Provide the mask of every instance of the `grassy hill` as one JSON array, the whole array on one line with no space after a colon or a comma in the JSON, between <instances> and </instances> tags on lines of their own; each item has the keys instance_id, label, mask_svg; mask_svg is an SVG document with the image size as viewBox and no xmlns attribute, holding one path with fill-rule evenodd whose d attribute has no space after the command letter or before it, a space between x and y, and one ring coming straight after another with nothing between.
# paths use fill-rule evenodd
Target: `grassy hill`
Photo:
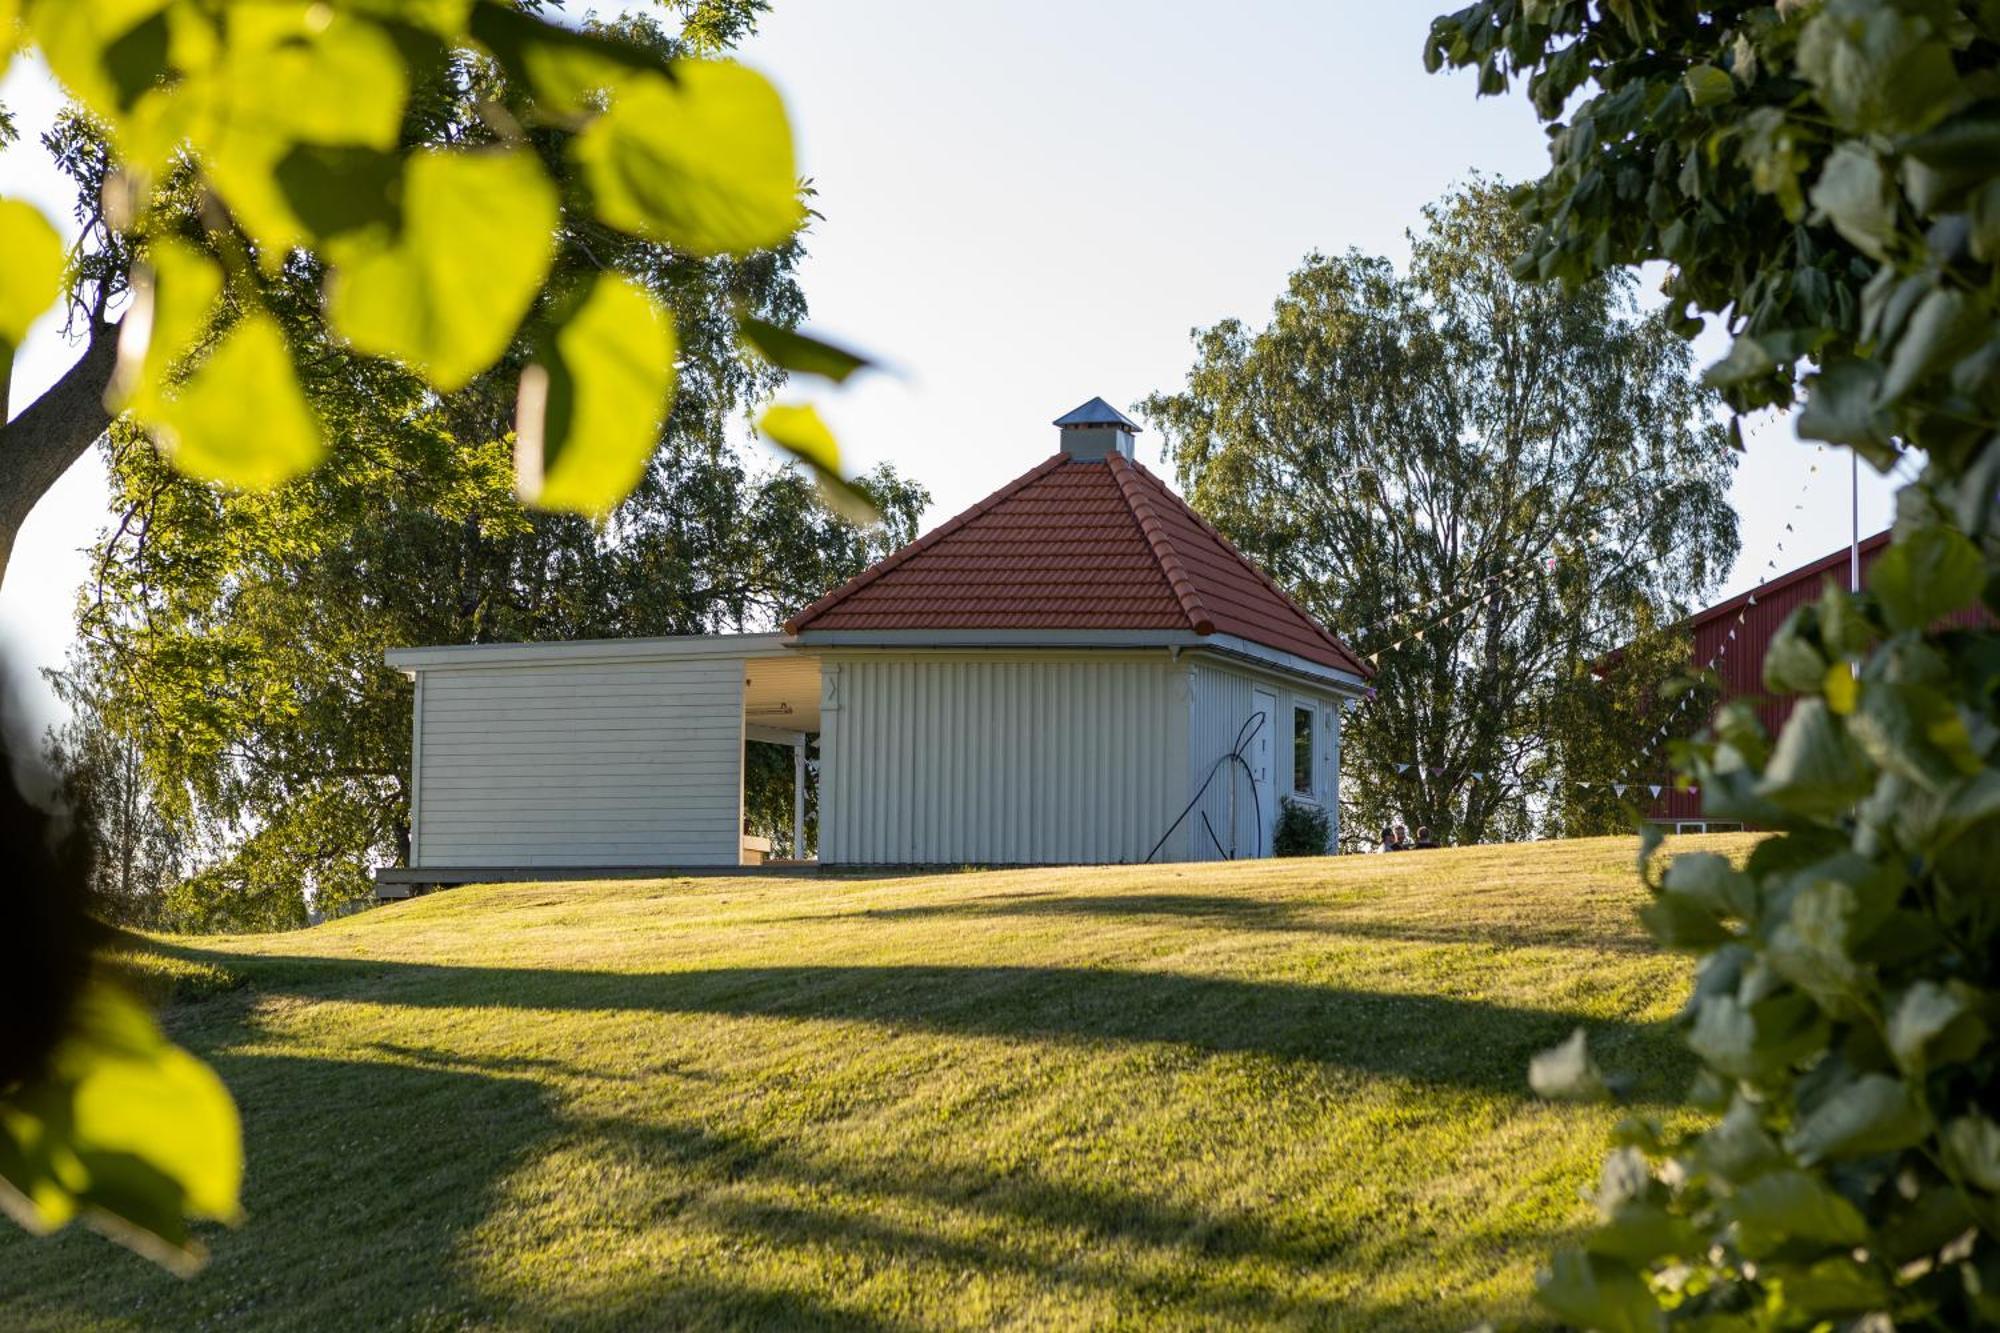
<instances>
[{"instance_id":1,"label":"grassy hill","mask_svg":"<svg viewBox=\"0 0 2000 1333\"><path fill-rule=\"evenodd\" d=\"M213 1236L209 1270L183 1283L81 1231L43 1242L0 1231L0 1325L8 1328L917 1327L1256 1324L1455 1330L1486 1314L1522 1310L1533 1266L1590 1212L1583 1202L1618 1111L1536 1103L1524 1084L1528 1056L1585 1025L1606 1064L1644 1076L1643 1103L1679 1091L1690 1069L1665 1023L1685 995L1687 963L1651 951L1635 924L1630 838L1230 866L1014 871L861 881L744 879L466 888L286 935L166 941L148 970L173 980L168 1025L221 1070L246 1114L249 1218ZM1677 840L1734 849L1739 838Z\"/></svg>"}]
</instances>

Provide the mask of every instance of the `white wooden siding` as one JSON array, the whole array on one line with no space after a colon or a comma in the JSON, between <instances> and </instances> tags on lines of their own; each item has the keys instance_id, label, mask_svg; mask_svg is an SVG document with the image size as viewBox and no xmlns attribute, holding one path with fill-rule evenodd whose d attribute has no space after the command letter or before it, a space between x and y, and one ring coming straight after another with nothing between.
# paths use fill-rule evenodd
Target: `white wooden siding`
<instances>
[{"instance_id":1,"label":"white wooden siding","mask_svg":"<svg viewBox=\"0 0 2000 1333\"><path fill-rule=\"evenodd\" d=\"M1164 652L1142 655L1032 653L830 656L823 662L821 844L823 860L851 864L1115 863L1142 860L1187 800L1187 711L1182 674ZM1177 859L1171 842L1158 859Z\"/></svg>"},{"instance_id":2,"label":"white wooden siding","mask_svg":"<svg viewBox=\"0 0 2000 1333\"><path fill-rule=\"evenodd\" d=\"M1191 659L1189 774L1190 796L1231 748L1253 709L1253 690L1270 690L1276 697L1276 716L1265 723L1272 728L1273 792L1278 801L1293 795L1293 708L1308 707L1315 716L1313 801L1325 807L1338 828L1339 694L1312 689L1277 674L1237 668L1207 657ZM1242 859L1270 853L1268 830L1273 822L1273 809L1262 809L1266 832L1260 838L1248 775L1240 765L1225 763L1186 822L1184 837L1177 835L1178 855L1190 860L1222 859L1230 844L1232 793L1235 824L1235 854Z\"/></svg>"},{"instance_id":3,"label":"white wooden siding","mask_svg":"<svg viewBox=\"0 0 2000 1333\"><path fill-rule=\"evenodd\" d=\"M744 660L706 656L698 659L429 669L422 671L414 760L418 772L413 857L422 868L732 865L740 861Z\"/></svg>"}]
</instances>

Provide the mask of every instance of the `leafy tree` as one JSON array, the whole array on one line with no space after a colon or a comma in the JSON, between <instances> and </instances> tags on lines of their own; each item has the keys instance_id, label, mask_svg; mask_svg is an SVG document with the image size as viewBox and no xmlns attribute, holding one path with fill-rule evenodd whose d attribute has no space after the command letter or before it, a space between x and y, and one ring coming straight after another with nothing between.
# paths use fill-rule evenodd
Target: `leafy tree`
<instances>
[{"instance_id":1,"label":"leafy tree","mask_svg":"<svg viewBox=\"0 0 2000 1333\"><path fill-rule=\"evenodd\" d=\"M115 429L109 451L120 519L96 554L97 576L82 605L79 669L105 683L89 718L135 744L180 836L221 831L204 867L160 900L161 921L175 930L277 928L304 923L307 889L322 910L368 892L368 865L407 856L410 684L382 662L385 648L415 644L700 633L775 622L912 535L927 494L886 471L859 480L890 521L863 529L824 509L813 486L792 469L760 477L712 440L670 432L638 490L605 525L527 510L513 497L505 440L463 443L402 403L355 397L329 464L276 491L228 494L174 474L142 440ZM751 807L770 784L789 812L789 755L782 775L751 771Z\"/></svg>"},{"instance_id":2,"label":"leafy tree","mask_svg":"<svg viewBox=\"0 0 2000 1333\"><path fill-rule=\"evenodd\" d=\"M1710 398L1692 379L1688 349L1657 319L1636 312L1631 277L1612 272L1563 292L1514 277L1509 270L1530 239L1499 186L1476 181L1428 209L1406 274L1378 256L1308 256L1260 331L1232 319L1196 333L1197 361L1182 392L1152 395L1140 408L1159 427L1190 500L1319 616L1383 664L1374 702L1352 714L1342 759L1357 787L1352 818L1369 827L1400 817L1463 841L1525 832L1532 810L1523 790L1584 753L1545 740L1580 713L1571 696L1594 682L1572 664L1600 657L1714 585L1737 551L1726 433L1708 417ZM1627 770L1571 769L1565 776L1616 778Z\"/></svg>"},{"instance_id":3,"label":"leafy tree","mask_svg":"<svg viewBox=\"0 0 2000 1333\"><path fill-rule=\"evenodd\" d=\"M1834 589L1790 619L1766 654L1766 686L1803 696L1775 739L1747 708L1727 707L1684 757L1712 812L1779 830L1739 867L1712 855L1679 855L1663 874L1642 854L1653 901L1644 914L1656 937L1701 959L1685 1022L1702 1070L1695 1096L1720 1117L1689 1134L1630 1124L1597 1192L1603 1223L1544 1276L1542 1301L1568 1323L1606 1329L1974 1328L2000 1325L2000 1046L1994 1039L2000 978L2000 724L1996 493L2000 452L2000 9L1946 0L1792 0L1770 5L1483 0L1433 25L1429 64L1476 67L1482 92L1503 93L1518 76L1552 130L1550 171L1517 197L1533 232L1522 274L1587 283L1610 267L1663 259L1675 322L1686 332L1718 316L1737 337L1710 377L1738 410L1802 403L1800 433L1851 447L1880 468L1911 448L1926 459L1921 478L1901 493L1894 539L1859 597ZM1603 1086L1581 1037L1537 1061L1534 1082L1549 1092L1588 1093Z\"/></svg>"},{"instance_id":4,"label":"leafy tree","mask_svg":"<svg viewBox=\"0 0 2000 1333\"><path fill-rule=\"evenodd\" d=\"M539 15L539 1L476 0L458 5L372 0L350 5L223 0L11 0L0 16L0 71L19 44L36 48L109 144L101 184L78 208L84 236L74 257L31 205L0 199L0 372L7 370L30 323L67 288L83 354L68 374L0 429L0 569L32 504L123 410L188 474L245 486L266 486L309 470L327 454L329 431L308 390L310 352L287 335L280 308L301 284L313 288L332 334L361 354L402 365L440 393L467 386L524 342L531 351L519 415L518 485L549 509L603 515L634 485L676 388L677 327L671 310L600 252L637 238L692 256L749 255L788 243L806 217L783 104L761 75L712 56L750 29L765 0L677 0L684 28L671 35L647 17L571 30ZM859 359L745 313L736 327L776 363L841 380ZM837 447L812 408L794 404L767 417L764 430L841 490ZM77 138L58 134L47 145L60 162ZM559 262L568 246L593 256L590 264Z\"/></svg>"},{"instance_id":5,"label":"leafy tree","mask_svg":"<svg viewBox=\"0 0 2000 1333\"><path fill-rule=\"evenodd\" d=\"M192 869L196 840L165 811L156 782L146 766L136 739L112 725L105 715L110 703L101 677L83 662L69 670L43 672L71 716L47 736L44 756L51 771L61 779L63 805L90 826L93 859L86 878L99 913L106 919L144 928L165 926L161 910L168 892Z\"/></svg>"},{"instance_id":6,"label":"leafy tree","mask_svg":"<svg viewBox=\"0 0 2000 1333\"><path fill-rule=\"evenodd\" d=\"M27 511L118 414L186 475L262 491L312 471L338 435L311 394L337 362L358 388L409 409L416 437L442 448L461 404L512 401L514 487L549 510L606 516L645 475L689 345L717 330L679 326L640 244L661 264L730 262L791 244L806 214L782 101L759 75L708 55L747 29L763 0L686 0L678 36L645 19L579 32L540 17L538 0L357 0L351 4L233 0L7 0L0 4L0 71L21 45L36 48L93 123L50 140L92 157L103 188L85 198L83 243L72 256L32 206L0 199L0 387L29 325L67 291L84 352L71 373L16 415L0 410L0 570ZM34 1225L58 1226L82 1206L98 1209L124 1237L165 1257L190 1255L185 1218L232 1211L241 1151L226 1093L112 989L44 990L62 1037L46 1058L0 1071L0 1194ZM809 404L776 404L762 416L763 433L811 465L831 494L858 505L866 498L840 476L837 445ZM860 359L743 310L726 324L774 365L844 380ZM81 913L66 880L11 841L33 896L12 917ZM6 931L0 974L44 943L33 931ZM155 1127L82 1113L145 1103ZM490 424L461 438L496 441Z\"/></svg>"}]
</instances>

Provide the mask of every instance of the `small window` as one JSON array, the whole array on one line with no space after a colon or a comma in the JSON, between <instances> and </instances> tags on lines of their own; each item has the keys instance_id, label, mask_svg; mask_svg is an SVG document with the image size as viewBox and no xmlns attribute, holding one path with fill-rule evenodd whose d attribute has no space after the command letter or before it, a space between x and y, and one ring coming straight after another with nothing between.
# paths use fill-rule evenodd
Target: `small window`
<instances>
[{"instance_id":1,"label":"small window","mask_svg":"<svg viewBox=\"0 0 2000 1333\"><path fill-rule=\"evenodd\" d=\"M1310 796L1314 790L1314 710L1308 707L1295 707L1294 712L1294 792Z\"/></svg>"}]
</instances>

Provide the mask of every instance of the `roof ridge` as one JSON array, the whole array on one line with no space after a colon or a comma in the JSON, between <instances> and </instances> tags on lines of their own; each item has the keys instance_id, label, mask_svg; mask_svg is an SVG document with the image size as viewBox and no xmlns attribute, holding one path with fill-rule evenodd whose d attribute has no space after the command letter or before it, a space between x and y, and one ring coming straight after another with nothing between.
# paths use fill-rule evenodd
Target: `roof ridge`
<instances>
[{"instance_id":1,"label":"roof ridge","mask_svg":"<svg viewBox=\"0 0 2000 1333\"><path fill-rule=\"evenodd\" d=\"M892 552L787 619L783 624L785 632L796 635L811 621L859 590L870 585L942 539L956 532L1012 495L1068 461L1070 455L1057 453L932 530Z\"/></svg>"},{"instance_id":2,"label":"roof ridge","mask_svg":"<svg viewBox=\"0 0 2000 1333\"><path fill-rule=\"evenodd\" d=\"M1375 675L1375 669L1306 610L1256 562L1250 559L1196 509L1141 464L1134 461L1129 466L1150 481L1242 565L1248 569L1320 638L1342 656L1365 678Z\"/></svg>"},{"instance_id":3,"label":"roof ridge","mask_svg":"<svg viewBox=\"0 0 2000 1333\"><path fill-rule=\"evenodd\" d=\"M1132 461L1115 451L1106 457L1123 498L1131 511L1154 557L1195 633L1205 636L1214 633L1215 625L1181 559L1148 499L1139 491Z\"/></svg>"}]
</instances>

